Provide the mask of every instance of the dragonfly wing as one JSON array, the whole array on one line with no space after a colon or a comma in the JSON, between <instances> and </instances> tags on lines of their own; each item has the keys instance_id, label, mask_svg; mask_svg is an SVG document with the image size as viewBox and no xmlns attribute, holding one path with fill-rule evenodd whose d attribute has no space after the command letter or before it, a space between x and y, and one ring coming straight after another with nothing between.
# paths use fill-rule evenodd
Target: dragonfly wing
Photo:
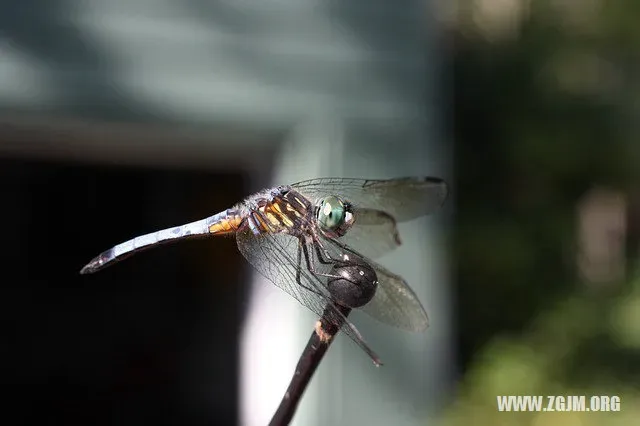
<instances>
[{"instance_id":1,"label":"dragonfly wing","mask_svg":"<svg viewBox=\"0 0 640 426\"><path fill-rule=\"evenodd\" d=\"M361 254L369 258L378 258L400 246L401 242L395 219L384 211L362 208L354 209L354 223L349 229L345 235L338 238L343 242Z\"/></svg>"},{"instance_id":2,"label":"dragonfly wing","mask_svg":"<svg viewBox=\"0 0 640 426\"><path fill-rule=\"evenodd\" d=\"M320 199L331 195L338 196L353 204L357 208L365 208L383 211L395 218L396 221L401 222L429 214L441 207L448 195L448 186L443 179L432 177L409 177L385 180L350 179L346 178L323 178L307 180L296 183L291 186L314 202Z\"/></svg>"},{"instance_id":3,"label":"dragonfly wing","mask_svg":"<svg viewBox=\"0 0 640 426\"><path fill-rule=\"evenodd\" d=\"M410 331L423 331L428 328L429 324L428 315L417 296L402 277L391 272L371 260L367 260L371 267L375 270L379 280L378 288L374 297L369 304L365 305L361 310L370 316L384 323L391 325Z\"/></svg>"},{"instance_id":4,"label":"dragonfly wing","mask_svg":"<svg viewBox=\"0 0 640 426\"><path fill-rule=\"evenodd\" d=\"M402 277L393 273L374 261L363 256L353 248L346 245L342 242L325 236L323 237L324 245L331 248L330 252L339 253L349 252L361 258L375 270L378 280L378 285L376 293L371 301L359 309L378 321L409 331L424 331L429 325L428 315L417 296Z\"/></svg>"},{"instance_id":5,"label":"dragonfly wing","mask_svg":"<svg viewBox=\"0 0 640 426\"><path fill-rule=\"evenodd\" d=\"M320 317L328 313L330 317L326 319L333 321L337 325L369 355L376 364L380 364L379 358L368 345L354 325L346 318L333 302L326 287L325 278L316 276L309 271L303 256L301 265L298 261L299 240L287 234L266 232L256 235L245 225L237 233L237 244L241 253L258 272L270 281ZM297 283L298 274L302 285Z\"/></svg>"}]
</instances>

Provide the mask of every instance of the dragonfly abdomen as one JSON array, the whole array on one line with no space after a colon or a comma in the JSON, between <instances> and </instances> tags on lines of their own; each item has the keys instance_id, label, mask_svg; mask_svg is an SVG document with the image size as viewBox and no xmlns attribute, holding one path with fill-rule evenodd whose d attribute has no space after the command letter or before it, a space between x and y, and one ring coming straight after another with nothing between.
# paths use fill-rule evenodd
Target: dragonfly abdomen
<instances>
[{"instance_id":1,"label":"dragonfly abdomen","mask_svg":"<svg viewBox=\"0 0 640 426\"><path fill-rule=\"evenodd\" d=\"M205 219L207 221L208 233L215 235L234 233L238 228L242 222L242 218L239 212L234 209L229 209Z\"/></svg>"},{"instance_id":2,"label":"dragonfly abdomen","mask_svg":"<svg viewBox=\"0 0 640 426\"><path fill-rule=\"evenodd\" d=\"M88 263L81 271L82 274L92 273L123 259L133 254L151 247L162 244L190 238L204 237L210 235L216 235L234 233L241 221L239 214L234 209L228 209L211 217L186 224L161 230L140 236L116 245L110 249L103 252Z\"/></svg>"}]
</instances>

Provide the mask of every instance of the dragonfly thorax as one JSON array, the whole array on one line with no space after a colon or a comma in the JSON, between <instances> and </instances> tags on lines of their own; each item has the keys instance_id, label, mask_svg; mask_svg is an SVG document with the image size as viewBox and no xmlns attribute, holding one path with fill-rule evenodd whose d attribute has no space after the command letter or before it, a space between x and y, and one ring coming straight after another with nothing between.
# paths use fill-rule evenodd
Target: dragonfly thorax
<instances>
[{"instance_id":1,"label":"dragonfly thorax","mask_svg":"<svg viewBox=\"0 0 640 426\"><path fill-rule=\"evenodd\" d=\"M302 236L309 233L309 228L313 222L313 206L310 201L294 190L284 187L266 194L261 197L257 197L247 203L248 209L245 214L252 220L259 232L278 233L282 232L297 236Z\"/></svg>"}]
</instances>

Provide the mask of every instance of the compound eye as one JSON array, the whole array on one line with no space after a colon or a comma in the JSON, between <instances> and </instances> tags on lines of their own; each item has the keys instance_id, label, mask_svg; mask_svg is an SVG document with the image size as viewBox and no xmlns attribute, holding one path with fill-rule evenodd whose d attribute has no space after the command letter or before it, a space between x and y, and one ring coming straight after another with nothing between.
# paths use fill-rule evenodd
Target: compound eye
<instances>
[{"instance_id":1,"label":"compound eye","mask_svg":"<svg viewBox=\"0 0 640 426\"><path fill-rule=\"evenodd\" d=\"M327 196L321 202L317 214L317 220L321 227L328 230L335 230L339 228L344 224L346 213L346 208L344 203L338 197L332 196Z\"/></svg>"}]
</instances>

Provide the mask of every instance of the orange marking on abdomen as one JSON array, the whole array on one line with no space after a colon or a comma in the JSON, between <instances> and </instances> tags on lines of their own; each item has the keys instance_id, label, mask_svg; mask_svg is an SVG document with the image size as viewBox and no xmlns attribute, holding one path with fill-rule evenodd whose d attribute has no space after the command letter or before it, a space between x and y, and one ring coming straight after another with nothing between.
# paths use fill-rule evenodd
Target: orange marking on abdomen
<instances>
[{"instance_id":1,"label":"orange marking on abdomen","mask_svg":"<svg viewBox=\"0 0 640 426\"><path fill-rule=\"evenodd\" d=\"M209 232L212 234L226 234L231 233L236 231L241 222L241 217L231 217L233 218L224 219L209 226Z\"/></svg>"}]
</instances>

